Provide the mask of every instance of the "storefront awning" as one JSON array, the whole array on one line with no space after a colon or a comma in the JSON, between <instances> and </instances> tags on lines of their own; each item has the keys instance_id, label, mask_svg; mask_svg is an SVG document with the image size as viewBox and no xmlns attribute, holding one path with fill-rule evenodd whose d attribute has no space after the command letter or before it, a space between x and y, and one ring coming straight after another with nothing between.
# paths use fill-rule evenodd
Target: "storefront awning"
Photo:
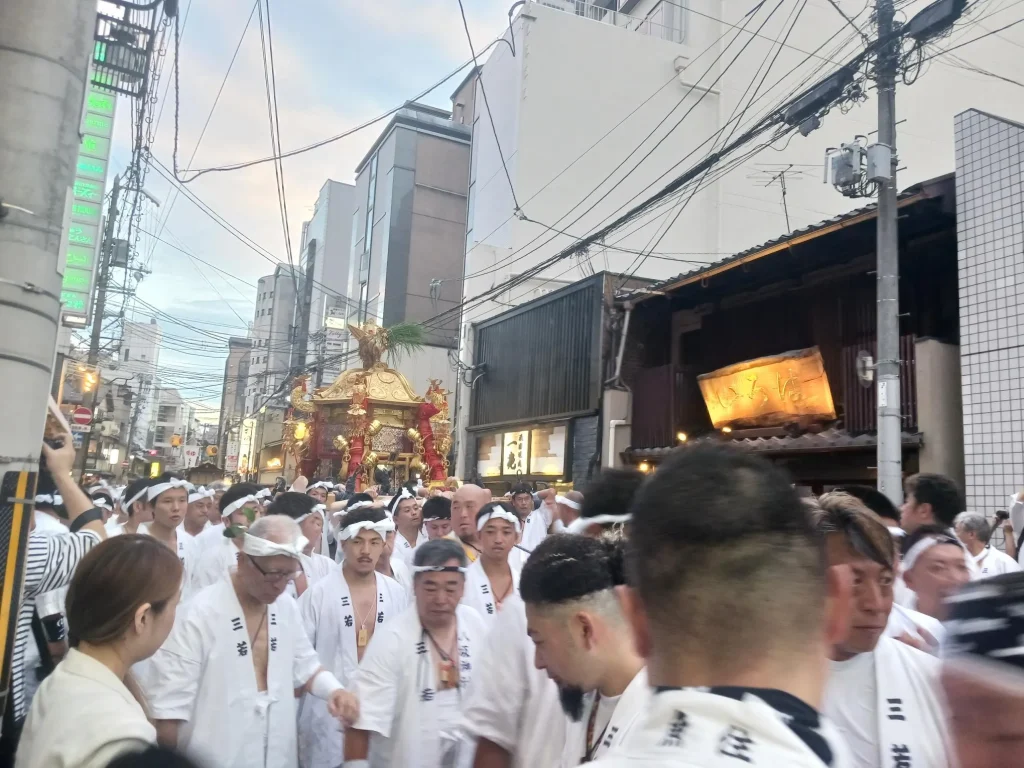
<instances>
[{"instance_id":1,"label":"storefront awning","mask_svg":"<svg viewBox=\"0 0 1024 768\"><path fill-rule=\"evenodd\" d=\"M829 429L816 433L807 433L797 436L742 438L725 441L719 436L700 438L694 440L713 440L719 442L726 442L736 448L756 453L789 454L822 453L871 449L877 446L877 435L868 433L853 436L842 429ZM636 449L628 448L625 453L630 460L662 460L679 446ZM903 432L901 436L901 442L904 448L917 448L923 444L923 434Z\"/></svg>"}]
</instances>

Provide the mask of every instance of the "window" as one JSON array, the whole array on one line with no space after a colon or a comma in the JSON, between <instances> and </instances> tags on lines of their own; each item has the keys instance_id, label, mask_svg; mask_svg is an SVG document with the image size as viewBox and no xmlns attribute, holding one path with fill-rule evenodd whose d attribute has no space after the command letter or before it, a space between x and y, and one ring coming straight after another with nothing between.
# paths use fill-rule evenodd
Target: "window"
<instances>
[{"instance_id":1,"label":"window","mask_svg":"<svg viewBox=\"0 0 1024 768\"><path fill-rule=\"evenodd\" d=\"M169 442L169 432L173 429L163 426L156 426L154 434L154 442L159 443Z\"/></svg>"},{"instance_id":2,"label":"window","mask_svg":"<svg viewBox=\"0 0 1024 768\"><path fill-rule=\"evenodd\" d=\"M122 359L127 362L130 358L130 349L126 347L123 351L123 357Z\"/></svg>"},{"instance_id":3,"label":"window","mask_svg":"<svg viewBox=\"0 0 1024 768\"><path fill-rule=\"evenodd\" d=\"M177 409L175 406L160 406L158 410L158 415L157 422L172 422L176 419Z\"/></svg>"},{"instance_id":4,"label":"window","mask_svg":"<svg viewBox=\"0 0 1024 768\"><path fill-rule=\"evenodd\" d=\"M360 316L360 322L365 321L368 310L367 306L368 290L368 285L365 281L360 284L359 306Z\"/></svg>"},{"instance_id":5,"label":"window","mask_svg":"<svg viewBox=\"0 0 1024 768\"><path fill-rule=\"evenodd\" d=\"M273 299L274 295L274 291L270 291L269 294L269 298Z\"/></svg>"}]
</instances>

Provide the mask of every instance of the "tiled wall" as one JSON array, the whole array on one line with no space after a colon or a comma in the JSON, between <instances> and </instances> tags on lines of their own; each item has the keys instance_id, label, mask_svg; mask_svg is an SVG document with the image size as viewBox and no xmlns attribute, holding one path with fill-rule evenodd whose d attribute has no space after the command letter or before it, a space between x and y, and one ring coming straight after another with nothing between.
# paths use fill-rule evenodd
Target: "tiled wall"
<instances>
[{"instance_id":1,"label":"tiled wall","mask_svg":"<svg viewBox=\"0 0 1024 768\"><path fill-rule=\"evenodd\" d=\"M961 357L967 509L993 514L997 509L1006 509L1008 495L1024 487L1024 419L1021 333L1024 328L1024 199L1022 195L1021 163L1024 156L1024 126L973 110L956 115L955 126Z\"/></svg>"}]
</instances>

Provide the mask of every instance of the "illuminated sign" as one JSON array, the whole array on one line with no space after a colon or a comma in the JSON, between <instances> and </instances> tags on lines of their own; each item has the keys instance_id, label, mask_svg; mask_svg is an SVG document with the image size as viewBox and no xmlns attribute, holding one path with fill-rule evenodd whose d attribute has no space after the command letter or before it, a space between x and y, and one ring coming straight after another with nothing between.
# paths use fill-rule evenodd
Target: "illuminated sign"
<instances>
[{"instance_id":1,"label":"illuminated sign","mask_svg":"<svg viewBox=\"0 0 1024 768\"><path fill-rule=\"evenodd\" d=\"M564 474L567 425L561 424L536 427L530 431L530 475L556 476L560 477Z\"/></svg>"},{"instance_id":2,"label":"illuminated sign","mask_svg":"<svg viewBox=\"0 0 1024 768\"><path fill-rule=\"evenodd\" d=\"M114 95L92 83L86 95L85 110L80 128L82 136L72 189L74 198L71 204L71 222L66 231L62 248L65 255L65 270L62 294L62 322L65 326L78 327L88 324L92 300L93 277L100 240L100 231L103 214L102 210L114 122L116 102ZM94 73L90 69L90 82Z\"/></svg>"},{"instance_id":3,"label":"illuminated sign","mask_svg":"<svg viewBox=\"0 0 1024 768\"><path fill-rule=\"evenodd\" d=\"M527 469L526 463L528 454L529 435L527 431L504 433L502 460L502 474L508 475L527 474Z\"/></svg>"},{"instance_id":4,"label":"illuminated sign","mask_svg":"<svg viewBox=\"0 0 1024 768\"><path fill-rule=\"evenodd\" d=\"M561 477L565 474L568 426L565 422L502 433L478 434L477 439L477 474L482 477L514 477L522 475Z\"/></svg>"},{"instance_id":5,"label":"illuminated sign","mask_svg":"<svg viewBox=\"0 0 1024 768\"><path fill-rule=\"evenodd\" d=\"M833 420L837 417L820 350L815 347L738 363L697 377L701 392L715 429L738 427L774 427L794 423Z\"/></svg>"}]
</instances>

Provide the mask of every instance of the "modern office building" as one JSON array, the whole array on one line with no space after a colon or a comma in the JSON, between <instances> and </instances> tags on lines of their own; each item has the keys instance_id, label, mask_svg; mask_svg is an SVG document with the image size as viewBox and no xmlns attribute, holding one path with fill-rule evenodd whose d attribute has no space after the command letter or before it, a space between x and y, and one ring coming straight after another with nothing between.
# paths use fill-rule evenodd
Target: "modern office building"
<instances>
[{"instance_id":1,"label":"modern office building","mask_svg":"<svg viewBox=\"0 0 1024 768\"><path fill-rule=\"evenodd\" d=\"M228 472L237 472L241 425L247 412L245 391L252 350L252 339L230 336L228 344L228 356L226 360L220 410L219 455L221 466Z\"/></svg>"}]
</instances>

